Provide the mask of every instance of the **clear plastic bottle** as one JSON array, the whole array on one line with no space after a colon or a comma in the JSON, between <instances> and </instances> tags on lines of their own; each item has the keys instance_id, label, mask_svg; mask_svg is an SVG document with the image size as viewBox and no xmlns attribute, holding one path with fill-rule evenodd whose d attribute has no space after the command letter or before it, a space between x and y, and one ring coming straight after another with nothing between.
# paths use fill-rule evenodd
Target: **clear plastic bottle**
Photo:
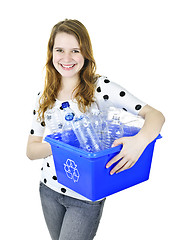
<instances>
[{"instance_id":1,"label":"clear plastic bottle","mask_svg":"<svg viewBox=\"0 0 182 240\"><path fill-rule=\"evenodd\" d=\"M109 121L108 124L109 131L111 138L111 143L115 142L113 141L115 140L123 137L124 133L122 125L120 121L120 116L116 113L115 113L112 118L113 119Z\"/></svg>"},{"instance_id":2,"label":"clear plastic bottle","mask_svg":"<svg viewBox=\"0 0 182 240\"><path fill-rule=\"evenodd\" d=\"M103 133L102 142L104 149L110 148L115 140L119 138L123 137L124 133L123 128L123 126L120 120L120 109L114 107L112 103L110 101L106 100L105 100L100 103L100 104L102 111L103 116L102 117L104 120L105 124Z\"/></svg>"},{"instance_id":3,"label":"clear plastic bottle","mask_svg":"<svg viewBox=\"0 0 182 240\"><path fill-rule=\"evenodd\" d=\"M66 121L72 121L75 115L75 114L71 108L70 109L70 105L69 102L63 102L62 105L62 107L64 111L64 117Z\"/></svg>"},{"instance_id":4,"label":"clear plastic bottle","mask_svg":"<svg viewBox=\"0 0 182 240\"><path fill-rule=\"evenodd\" d=\"M61 138L62 141L69 144L74 146L79 147L80 145L76 136L73 130L72 121L73 120L75 115L73 111L70 108L69 102L63 102L62 105L62 107L64 111L64 116L65 122L62 129Z\"/></svg>"},{"instance_id":5,"label":"clear plastic bottle","mask_svg":"<svg viewBox=\"0 0 182 240\"><path fill-rule=\"evenodd\" d=\"M77 137L80 143L81 148L82 148L89 152L96 152L102 150L103 150L96 132L95 131L94 127L92 126L91 122L88 117L82 115L82 116L79 117L74 119L73 122L73 127L75 134Z\"/></svg>"},{"instance_id":6,"label":"clear plastic bottle","mask_svg":"<svg viewBox=\"0 0 182 240\"><path fill-rule=\"evenodd\" d=\"M60 108L57 106L51 109L48 109L45 114L45 117L46 125L52 134L53 133L57 133L62 131L63 121L63 117Z\"/></svg>"},{"instance_id":7,"label":"clear plastic bottle","mask_svg":"<svg viewBox=\"0 0 182 240\"><path fill-rule=\"evenodd\" d=\"M80 144L80 147L84 149L89 152L94 152L102 150L98 137L88 117L86 116L75 117L75 116L74 112L70 109L69 104L68 102L64 102L63 104L62 102L62 108L64 109L65 113L65 119L66 121L71 123L71 126Z\"/></svg>"},{"instance_id":8,"label":"clear plastic bottle","mask_svg":"<svg viewBox=\"0 0 182 240\"><path fill-rule=\"evenodd\" d=\"M137 120L133 120L128 122L127 122L123 124L124 136L124 137L128 137L136 135L140 130L142 128L138 126L138 122Z\"/></svg>"},{"instance_id":9,"label":"clear plastic bottle","mask_svg":"<svg viewBox=\"0 0 182 240\"><path fill-rule=\"evenodd\" d=\"M101 142L102 140L103 124L103 121L101 115L101 111L100 113L99 109L93 108L88 116L89 120L90 118L91 123L93 126L98 137Z\"/></svg>"}]
</instances>

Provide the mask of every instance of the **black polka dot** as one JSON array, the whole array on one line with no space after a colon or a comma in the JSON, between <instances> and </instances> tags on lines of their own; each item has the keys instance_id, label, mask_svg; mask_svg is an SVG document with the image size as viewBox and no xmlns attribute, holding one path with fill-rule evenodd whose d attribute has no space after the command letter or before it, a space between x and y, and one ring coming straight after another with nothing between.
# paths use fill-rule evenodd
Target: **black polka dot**
<instances>
[{"instance_id":1,"label":"black polka dot","mask_svg":"<svg viewBox=\"0 0 182 240\"><path fill-rule=\"evenodd\" d=\"M46 184L47 183L47 179L44 179L44 183Z\"/></svg>"},{"instance_id":2,"label":"black polka dot","mask_svg":"<svg viewBox=\"0 0 182 240\"><path fill-rule=\"evenodd\" d=\"M33 110L33 115L36 115L36 110Z\"/></svg>"},{"instance_id":3,"label":"black polka dot","mask_svg":"<svg viewBox=\"0 0 182 240\"><path fill-rule=\"evenodd\" d=\"M41 122L41 126L45 127L45 122L43 122L45 121Z\"/></svg>"},{"instance_id":4,"label":"black polka dot","mask_svg":"<svg viewBox=\"0 0 182 240\"><path fill-rule=\"evenodd\" d=\"M32 128L30 132L33 136L34 133L34 130Z\"/></svg>"},{"instance_id":5,"label":"black polka dot","mask_svg":"<svg viewBox=\"0 0 182 240\"><path fill-rule=\"evenodd\" d=\"M109 98L109 96L108 95L105 95L104 94L103 99L108 100Z\"/></svg>"},{"instance_id":6,"label":"black polka dot","mask_svg":"<svg viewBox=\"0 0 182 240\"><path fill-rule=\"evenodd\" d=\"M101 90L101 87L98 87L97 89L97 93L98 91L100 94Z\"/></svg>"},{"instance_id":7,"label":"black polka dot","mask_svg":"<svg viewBox=\"0 0 182 240\"><path fill-rule=\"evenodd\" d=\"M57 177L55 176L52 177L53 180L57 180Z\"/></svg>"},{"instance_id":8,"label":"black polka dot","mask_svg":"<svg viewBox=\"0 0 182 240\"><path fill-rule=\"evenodd\" d=\"M61 105L60 110L63 110L62 106Z\"/></svg>"},{"instance_id":9,"label":"black polka dot","mask_svg":"<svg viewBox=\"0 0 182 240\"><path fill-rule=\"evenodd\" d=\"M47 167L50 167L49 163L47 161Z\"/></svg>"},{"instance_id":10,"label":"black polka dot","mask_svg":"<svg viewBox=\"0 0 182 240\"><path fill-rule=\"evenodd\" d=\"M42 166L41 171L43 171L43 167Z\"/></svg>"},{"instance_id":11,"label":"black polka dot","mask_svg":"<svg viewBox=\"0 0 182 240\"><path fill-rule=\"evenodd\" d=\"M127 111L127 109L123 108L124 111Z\"/></svg>"},{"instance_id":12,"label":"black polka dot","mask_svg":"<svg viewBox=\"0 0 182 240\"><path fill-rule=\"evenodd\" d=\"M66 189L65 188L61 188L61 192L66 193Z\"/></svg>"},{"instance_id":13,"label":"black polka dot","mask_svg":"<svg viewBox=\"0 0 182 240\"><path fill-rule=\"evenodd\" d=\"M136 111L137 110L139 110L143 107L139 104L135 106Z\"/></svg>"},{"instance_id":14,"label":"black polka dot","mask_svg":"<svg viewBox=\"0 0 182 240\"><path fill-rule=\"evenodd\" d=\"M119 95L122 97L124 97L126 93L123 91L121 91Z\"/></svg>"},{"instance_id":15,"label":"black polka dot","mask_svg":"<svg viewBox=\"0 0 182 240\"><path fill-rule=\"evenodd\" d=\"M104 80L105 83L109 83L111 81L107 79Z\"/></svg>"}]
</instances>

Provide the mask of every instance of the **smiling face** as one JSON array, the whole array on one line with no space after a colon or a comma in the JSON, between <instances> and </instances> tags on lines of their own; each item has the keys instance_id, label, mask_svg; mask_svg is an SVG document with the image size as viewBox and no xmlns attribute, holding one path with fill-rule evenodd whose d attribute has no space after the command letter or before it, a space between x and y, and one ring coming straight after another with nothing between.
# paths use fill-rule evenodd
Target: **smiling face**
<instances>
[{"instance_id":1,"label":"smiling face","mask_svg":"<svg viewBox=\"0 0 182 240\"><path fill-rule=\"evenodd\" d=\"M79 73L82 68L84 64L84 58L81 52L79 44L77 40L73 35L62 32L58 33L57 34L54 41L53 52L53 64L55 68L62 76L62 80L69 78L73 79L77 81L78 81L79 77Z\"/></svg>"}]
</instances>

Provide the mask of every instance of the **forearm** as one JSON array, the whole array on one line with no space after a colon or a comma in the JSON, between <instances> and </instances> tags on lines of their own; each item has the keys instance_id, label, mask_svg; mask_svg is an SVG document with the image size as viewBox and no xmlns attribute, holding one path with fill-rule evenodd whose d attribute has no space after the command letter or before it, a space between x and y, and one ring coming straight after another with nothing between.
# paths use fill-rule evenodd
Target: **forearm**
<instances>
[{"instance_id":1,"label":"forearm","mask_svg":"<svg viewBox=\"0 0 182 240\"><path fill-rule=\"evenodd\" d=\"M30 160L34 160L43 158L47 157L52 154L51 147L48 143L33 142L29 144L27 148L27 156Z\"/></svg>"},{"instance_id":2,"label":"forearm","mask_svg":"<svg viewBox=\"0 0 182 240\"><path fill-rule=\"evenodd\" d=\"M165 119L162 113L161 112L156 110L151 107L150 106L150 110L140 114L143 115L143 116L145 120L144 124L138 135L139 138L140 136L145 140L147 145L152 141L158 136L165 121Z\"/></svg>"}]
</instances>

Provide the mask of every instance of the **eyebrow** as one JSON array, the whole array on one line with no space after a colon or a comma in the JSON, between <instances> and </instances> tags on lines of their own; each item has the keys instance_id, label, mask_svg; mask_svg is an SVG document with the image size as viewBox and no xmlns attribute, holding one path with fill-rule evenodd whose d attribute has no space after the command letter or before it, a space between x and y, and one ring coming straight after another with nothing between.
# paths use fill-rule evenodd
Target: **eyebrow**
<instances>
[{"instance_id":1,"label":"eyebrow","mask_svg":"<svg viewBox=\"0 0 182 240\"><path fill-rule=\"evenodd\" d=\"M74 48L71 48L71 50L80 50L80 48L76 48L78 47ZM63 49L65 48L59 47L55 47L55 49Z\"/></svg>"}]
</instances>

